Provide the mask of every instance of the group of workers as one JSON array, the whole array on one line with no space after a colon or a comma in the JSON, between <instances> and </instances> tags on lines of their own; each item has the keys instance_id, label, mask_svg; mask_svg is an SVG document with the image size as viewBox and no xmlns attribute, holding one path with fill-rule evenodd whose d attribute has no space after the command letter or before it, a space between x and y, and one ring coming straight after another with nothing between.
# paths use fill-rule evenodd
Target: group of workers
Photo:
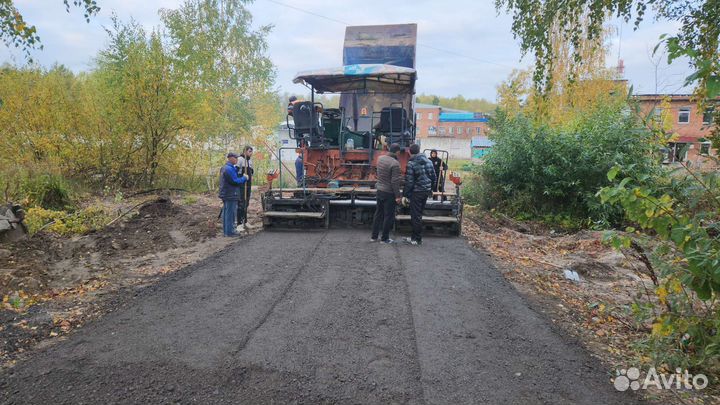
<instances>
[{"instance_id":1,"label":"group of workers","mask_svg":"<svg viewBox=\"0 0 720 405\"><path fill-rule=\"evenodd\" d=\"M409 206L412 233L410 237L404 238L404 242L414 245L421 245L423 225L422 220L422 213L429 198L439 189L443 192L442 177L442 171L447 170L447 166L437 155L437 151L432 150L430 158L420 151L420 147L417 143L409 146L411 157L408 161L404 177L402 176L400 164L397 158L397 154L400 150L400 146L394 142L389 148L389 153L380 157L377 164L376 201L376 208L372 227L371 242L378 242L391 245L395 241L389 237L394 224L397 205Z\"/></svg>"},{"instance_id":2,"label":"group of workers","mask_svg":"<svg viewBox=\"0 0 720 405\"><path fill-rule=\"evenodd\" d=\"M429 198L435 199L433 192L444 192L443 173L447 171L447 164L440 159L436 150L431 150L430 158L421 153L419 144L411 144L409 150L411 155L403 178L397 155L400 151L400 144L394 143L389 146L389 153L379 157L377 164L376 205L372 228L371 242L395 243L388 235L394 224L396 209L399 204L410 208L412 234L403 240L412 245L422 245L422 213ZM247 213L249 205L253 172L252 158L253 150L252 146L246 146L241 155L231 152L227 154L227 163L220 169L219 196L223 202L221 215L223 222L223 232L225 236L238 236L251 226L247 221ZM303 184L304 164L302 156L299 152L295 163L297 183L299 187ZM292 95L288 104L288 114L293 115L296 104L303 101Z\"/></svg>"},{"instance_id":3,"label":"group of workers","mask_svg":"<svg viewBox=\"0 0 720 405\"><path fill-rule=\"evenodd\" d=\"M389 145L389 153L379 157L377 162L376 205L372 228L371 241L390 244L395 242L388 236L394 224L396 209L399 204L410 208L412 234L403 240L412 245L422 245L422 213L429 198L433 197L433 192L444 191L442 175L447 169L447 164L439 158L436 150L432 150L429 158L421 152L418 144L410 145L409 150L411 155L403 178L397 155L400 151L400 146L396 143ZM252 226L247 222L247 212L249 205L253 172L252 160L253 148L246 145L241 155L231 152L227 154L227 163L221 168L219 183L220 189L219 196L223 202L222 216L223 222L223 232L225 236L236 236ZM299 184L303 174L303 159L299 156L295 163Z\"/></svg>"},{"instance_id":4,"label":"group of workers","mask_svg":"<svg viewBox=\"0 0 720 405\"><path fill-rule=\"evenodd\" d=\"M240 155L233 152L227 153L227 163L220 169L219 188L219 196L223 202L223 208L221 214L223 222L223 232L225 236L236 236L242 234L246 229L253 227L247 221L247 213L251 195L252 179L254 172L252 160L253 148L250 146L246 146Z\"/></svg>"}]
</instances>

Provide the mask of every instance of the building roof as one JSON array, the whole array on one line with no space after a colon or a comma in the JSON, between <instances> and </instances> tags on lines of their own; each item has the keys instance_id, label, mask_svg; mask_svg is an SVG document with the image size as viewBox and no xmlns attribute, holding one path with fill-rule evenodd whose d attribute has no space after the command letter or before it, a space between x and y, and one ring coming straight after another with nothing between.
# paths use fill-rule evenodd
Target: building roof
<instances>
[{"instance_id":1,"label":"building roof","mask_svg":"<svg viewBox=\"0 0 720 405\"><path fill-rule=\"evenodd\" d=\"M431 109L440 109L439 120L441 122L488 122L488 115L484 113L448 108L436 105L420 103L415 104L416 109L420 108Z\"/></svg>"},{"instance_id":2,"label":"building roof","mask_svg":"<svg viewBox=\"0 0 720 405\"><path fill-rule=\"evenodd\" d=\"M690 94L637 94L632 97L641 100L661 100L666 98L670 98L672 100L679 100L683 101L688 100L693 96Z\"/></svg>"},{"instance_id":3,"label":"building roof","mask_svg":"<svg viewBox=\"0 0 720 405\"><path fill-rule=\"evenodd\" d=\"M674 100L681 101L693 101L694 95L690 94L637 94L632 96L639 100L644 101L642 100L659 101L668 98L672 101ZM715 98L720 102L720 96Z\"/></svg>"},{"instance_id":4,"label":"building roof","mask_svg":"<svg viewBox=\"0 0 720 405\"><path fill-rule=\"evenodd\" d=\"M451 112L449 113L444 111L440 113L439 120L441 122L488 122L487 116L481 113L463 112L460 113L456 112Z\"/></svg>"},{"instance_id":5,"label":"building roof","mask_svg":"<svg viewBox=\"0 0 720 405\"><path fill-rule=\"evenodd\" d=\"M458 113L473 113L470 111L449 108L437 105L421 103L416 103L415 105L416 109L419 108L438 108L442 109L443 112Z\"/></svg>"},{"instance_id":6,"label":"building roof","mask_svg":"<svg viewBox=\"0 0 720 405\"><path fill-rule=\"evenodd\" d=\"M442 108L441 106L437 105L421 103L416 102L415 106L417 107L415 108Z\"/></svg>"}]
</instances>

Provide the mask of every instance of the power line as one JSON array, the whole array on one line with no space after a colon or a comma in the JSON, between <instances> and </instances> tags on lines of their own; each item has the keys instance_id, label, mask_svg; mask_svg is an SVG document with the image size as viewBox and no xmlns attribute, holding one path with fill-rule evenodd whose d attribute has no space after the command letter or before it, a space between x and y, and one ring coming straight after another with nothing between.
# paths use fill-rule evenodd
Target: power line
<instances>
[{"instance_id":1,"label":"power line","mask_svg":"<svg viewBox=\"0 0 720 405\"><path fill-rule=\"evenodd\" d=\"M266 1L282 6L301 12L321 18L334 22L339 23L345 25L351 25L350 23L339 20L319 14L290 5L280 2L273 0L266 0Z\"/></svg>"},{"instance_id":2,"label":"power line","mask_svg":"<svg viewBox=\"0 0 720 405\"><path fill-rule=\"evenodd\" d=\"M495 65L500 67L509 68L513 68L513 67L506 65L478 58L460 53L452 51L423 44L417 44L419 46L431 49L449 54L458 56L466 58L477 61L477 62Z\"/></svg>"},{"instance_id":3,"label":"power line","mask_svg":"<svg viewBox=\"0 0 720 405\"><path fill-rule=\"evenodd\" d=\"M416 44L418 46L453 55L473 60L482 63L489 64L505 68L514 68L510 66L479 58L452 51L423 44ZM307 14L347 26L352 25L351 23L340 20L320 14L310 11L294 6L274 0L266 0L266 1L288 8Z\"/></svg>"}]
</instances>

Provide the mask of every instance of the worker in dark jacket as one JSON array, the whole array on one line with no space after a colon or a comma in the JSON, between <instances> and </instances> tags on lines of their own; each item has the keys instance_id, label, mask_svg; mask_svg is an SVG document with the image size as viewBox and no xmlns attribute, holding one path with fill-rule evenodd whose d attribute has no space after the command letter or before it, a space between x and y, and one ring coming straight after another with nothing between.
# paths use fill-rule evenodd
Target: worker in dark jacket
<instances>
[{"instance_id":1,"label":"worker in dark jacket","mask_svg":"<svg viewBox=\"0 0 720 405\"><path fill-rule=\"evenodd\" d=\"M420 245L422 242L422 214L428 198L432 195L432 185L436 180L435 171L432 163L425 155L420 153L420 147L416 144L411 144L410 149L411 157L407 164L404 189L403 193L405 198L409 199L412 233L411 238L405 238L405 241L413 245Z\"/></svg>"},{"instance_id":2,"label":"worker in dark jacket","mask_svg":"<svg viewBox=\"0 0 720 405\"><path fill-rule=\"evenodd\" d=\"M253 148L250 146L245 146L242 153L238 158L238 162L236 165L239 175L247 175L247 180L241 187L240 199L238 204L237 225L237 231L241 232L245 230L245 227L252 228L252 227L247 221L247 215L251 194L252 180L254 172L253 164L251 159L253 152Z\"/></svg>"},{"instance_id":3,"label":"worker in dark jacket","mask_svg":"<svg viewBox=\"0 0 720 405\"><path fill-rule=\"evenodd\" d=\"M447 163L442 161L438 156L438 151L434 149L430 151L430 156L429 160L432 162L436 178L435 182L433 183L432 190L434 192L444 192L444 173L446 173L448 169ZM433 200L437 199L437 197L433 196Z\"/></svg>"},{"instance_id":4,"label":"worker in dark jacket","mask_svg":"<svg viewBox=\"0 0 720 405\"><path fill-rule=\"evenodd\" d=\"M395 210L398 203L400 203L402 198L401 189L403 182L400 165L397 159L397 154L400 150L400 146L394 142L389 148L389 153L380 157L377 163L377 178L376 187L377 191L376 200L376 209L373 223L371 241L376 242L382 226L381 243L395 243L389 237L389 233L395 221Z\"/></svg>"},{"instance_id":5,"label":"worker in dark jacket","mask_svg":"<svg viewBox=\"0 0 720 405\"><path fill-rule=\"evenodd\" d=\"M287 108L287 113L289 116L293 116L294 108L295 104L296 104L303 101L304 100L300 100L295 96L290 96Z\"/></svg>"},{"instance_id":6,"label":"worker in dark jacket","mask_svg":"<svg viewBox=\"0 0 720 405\"><path fill-rule=\"evenodd\" d=\"M238 162L238 155L232 152L227 154L227 163L220 169L219 186L219 197L223 202L223 209L222 213L223 221L223 231L225 236L234 236L238 234L235 231L236 215L238 207L238 203L241 197L241 185L247 181L247 175L239 176L236 166Z\"/></svg>"}]
</instances>

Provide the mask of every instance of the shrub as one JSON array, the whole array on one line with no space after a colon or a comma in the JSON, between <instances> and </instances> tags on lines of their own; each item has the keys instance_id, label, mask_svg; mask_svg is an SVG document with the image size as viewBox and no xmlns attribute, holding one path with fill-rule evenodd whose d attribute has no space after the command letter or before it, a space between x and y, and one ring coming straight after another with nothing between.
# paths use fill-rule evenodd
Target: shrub
<instances>
[{"instance_id":1,"label":"shrub","mask_svg":"<svg viewBox=\"0 0 720 405\"><path fill-rule=\"evenodd\" d=\"M639 124L623 103L600 105L587 114L560 128L535 123L533 118L521 114L512 117L500 110L492 120L490 137L495 141L494 149L486 156L484 164L477 168L482 195L468 196L471 203L480 203L483 207L500 209L512 215L524 213L541 218L549 215L586 220L586 222L615 223L622 219L622 211L616 207L601 204L595 195L600 188L609 184L606 174L610 168L617 164L622 164L635 173L644 174L651 173L659 167L653 153L655 145L651 131L639 130Z\"/></svg>"},{"instance_id":2,"label":"shrub","mask_svg":"<svg viewBox=\"0 0 720 405\"><path fill-rule=\"evenodd\" d=\"M604 203L621 205L628 220L646 233L635 232L634 226L627 230L635 233L634 237L609 232L605 238L617 248L632 247L641 252L648 251L648 267L655 285L652 295L639 300L630 308L640 323L652 324L652 331L640 347L654 363L695 370L700 369L716 375L720 374L720 313L717 309L720 293L720 195L720 176L717 172L697 173L683 166L684 173L665 173L651 178L629 174L620 167L615 167L608 174L609 179L622 179L600 191L599 195Z\"/></svg>"},{"instance_id":3,"label":"shrub","mask_svg":"<svg viewBox=\"0 0 720 405\"><path fill-rule=\"evenodd\" d=\"M464 200L471 205L477 204L481 202L485 193L485 189L482 177L475 173L473 173L468 176L464 176L463 180L463 184L461 188L461 192Z\"/></svg>"}]
</instances>

